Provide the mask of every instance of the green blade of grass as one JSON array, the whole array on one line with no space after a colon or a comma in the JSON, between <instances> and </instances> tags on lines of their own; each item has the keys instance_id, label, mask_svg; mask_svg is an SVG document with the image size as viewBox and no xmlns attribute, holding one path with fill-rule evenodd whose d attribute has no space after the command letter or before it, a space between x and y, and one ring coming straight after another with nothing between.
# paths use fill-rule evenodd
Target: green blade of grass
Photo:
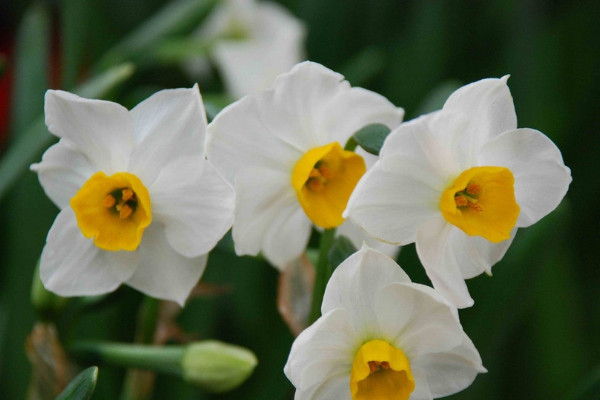
<instances>
[{"instance_id":1,"label":"green blade of grass","mask_svg":"<svg viewBox=\"0 0 600 400\"><path fill-rule=\"evenodd\" d=\"M91 398L96 386L98 374L98 368L94 366L88 368L83 371L72 380L61 394L57 398L56 400L87 400Z\"/></svg>"},{"instance_id":2,"label":"green blade of grass","mask_svg":"<svg viewBox=\"0 0 600 400\"><path fill-rule=\"evenodd\" d=\"M62 29L61 36L63 45L62 64L62 87L69 90L75 86L81 65L82 65L86 43L88 39L88 29L89 25L88 21L90 10L90 0L64 0L62 10Z\"/></svg>"},{"instance_id":3,"label":"green blade of grass","mask_svg":"<svg viewBox=\"0 0 600 400\"><path fill-rule=\"evenodd\" d=\"M12 134L14 138L24 134L26 129L43 110L43 95L48 85L48 53L50 30L48 11L43 3L36 2L28 9L19 27L16 44L14 95L12 107Z\"/></svg>"},{"instance_id":4,"label":"green blade of grass","mask_svg":"<svg viewBox=\"0 0 600 400\"><path fill-rule=\"evenodd\" d=\"M115 64L127 60L133 60L145 52L152 48L153 45L167 38L188 33L193 30L214 6L220 0L204 0L192 1L188 0L168 3L165 7L105 54L98 64L98 69L102 70Z\"/></svg>"}]
</instances>

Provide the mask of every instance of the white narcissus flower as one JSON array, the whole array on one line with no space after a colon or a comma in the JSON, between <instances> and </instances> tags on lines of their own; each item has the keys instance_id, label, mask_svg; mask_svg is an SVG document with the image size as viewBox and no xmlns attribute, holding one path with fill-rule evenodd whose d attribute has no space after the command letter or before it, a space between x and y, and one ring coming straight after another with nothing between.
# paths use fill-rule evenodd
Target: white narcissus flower
<instances>
[{"instance_id":1,"label":"white narcissus flower","mask_svg":"<svg viewBox=\"0 0 600 400\"><path fill-rule=\"evenodd\" d=\"M211 14L198 33L199 38L214 42L212 56L222 75L226 88L230 94L237 98L250 94L256 93L269 87L278 75L288 71L297 63L304 59L304 42L306 31L304 24L281 5L271 2L251 0L224 0ZM202 63L199 59L188 63L188 69L195 70L194 64Z\"/></svg>"},{"instance_id":2,"label":"white narcissus flower","mask_svg":"<svg viewBox=\"0 0 600 400\"><path fill-rule=\"evenodd\" d=\"M567 191L571 179L570 170L565 166L559 149L541 132L531 129L518 129L512 97L504 79L485 79L460 88L450 96L441 110L403 124L388 136L380 153L380 159L358 184L344 214L372 235L385 241L402 245L414 242L420 259L435 288L459 308L473 305L464 280L486 272L491 273L491 267L502 258L513 239L517 228L532 225L557 207Z\"/></svg>"},{"instance_id":3,"label":"white narcissus flower","mask_svg":"<svg viewBox=\"0 0 600 400\"><path fill-rule=\"evenodd\" d=\"M451 395L468 387L479 373L486 372L478 352L461 327L456 309L431 288L411 282L409 278L395 262L381 253L365 246L338 266L327 285L322 305L322 316L298 336L293 344L284 372L296 388L295 400L369 400L374 399L425 400Z\"/></svg>"},{"instance_id":4,"label":"white narcissus flower","mask_svg":"<svg viewBox=\"0 0 600 400\"><path fill-rule=\"evenodd\" d=\"M130 111L118 104L106 101L84 99L68 92L49 90L45 98L45 116L48 129L61 140L46 151L40 164L31 165L47 195L61 210L49 232L40 263L40 276L46 288L62 296L95 295L110 292L124 283L151 296L183 303L204 271L208 253L232 225L234 198L233 188L204 158L206 118L198 87L190 89L163 90L145 100Z\"/></svg>"},{"instance_id":5,"label":"white narcissus flower","mask_svg":"<svg viewBox=\"0 0 600 400\"><path fill-rule=\"evenodd\" d=\"M256 95L247 96L224 109L208 127L207 157L235 187L237 195L233 237L238 255L255 255L261 252L272 264L281 269L302 254L309 239L312 223L322 228L335 228L343 223L342 213L356 183L365 171L365 163L360 155L342 149L348 139L358 130L368 124L381 123L393 128L401 122L403 110L394 106L381 95L359 88L351 88L343 76L315 63L303 62L278 78L271 89Z\"/></svg>"}]
</instances>

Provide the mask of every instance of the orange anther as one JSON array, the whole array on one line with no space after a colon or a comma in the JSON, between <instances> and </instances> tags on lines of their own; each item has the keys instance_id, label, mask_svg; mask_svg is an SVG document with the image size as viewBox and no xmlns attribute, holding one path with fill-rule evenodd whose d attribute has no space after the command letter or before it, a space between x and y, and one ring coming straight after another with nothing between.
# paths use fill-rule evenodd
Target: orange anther
<instances>
[{"instance_id":1,"label":"orange anther","mask_svg":"<svg viewBox=\"0 0 600 400\"><path fill-rule=\"evenodd\" d=\"M310 178L307 182L306 184L309 190L317 192L319 192L324 189L323 188L324 186L322 180L319 178Z\"/></svg>"},{"instance_id":2,"label":"orange anther","mask_svg":"<svg viewBox=\"0 0 600 400\"><path fill-rule=\"evenodd\" d=\"M377 361L369 361L368 363L370 371L370 373L372 373L379 370L380 369L379 364Z\"/></svg>"},{"instance_id":3,"label":"orange anther","mask_svg":"<svg viewBox=\"0 0 600 400\"><path fill-rule=\"evenodd\" d=\"M125 204L120 208L119 215L119 217L122 219L126 219L130 217L133 211L133 210L129 205Z\"/></svg>"},{"instance_id":4,"label":"orange anther","mask_svg":"<svg viewBox=\"0 0 600 400\"><path fill-rule=\"evenodd\" d=\"M480 194L482 189L480 185L472 183L467 186L466 191L469 195L476 195Z\"/></svg>"},{"instance_id":5,"label":"orange anther","mask_svg":"<svg viewBox=\"0 0 600 400\"><path fill-rule=\"evenodd\" d=\"M318 169L314 168L310 171L309 178L311 178L320 177L321 175Z\"/></svg>"},{"instance_id":6,"label":"orange anther","mask_svg":"<svg viewBox=\"0 0 600 400\"><path fill-rule=\"evenodd\" d=\"M116 199L110 194L106 196L103 201L103 206L107 208L110 208L114 206L116 202Z\"/></svg>"},{"instance_id":7,"label":"orange anther","mask_svg":"<svg viewBox=\"0 0 600 400\"><path fill-rule=\"evenodd\" d=\"M469 209L478 212L482 212L483 210L483 208L478 204L474 201L473 202L469 202L467 205Z\"/></svg>"},{"instance_id":8,"label":"orange anther","mask_svg":"<svg viewBox=\"0 0 600 400\"><path fill-rule=\"evenodd\" d=\"M389 364L390 363L386 361L382 361L384 362L381 362L381 369L388 370L391 368Z\"/></svg>"},{"instance_id":9,"label":"orange anther","mask_svg":"<svg viewBox=\"0 0 600 400\"><path fill-rule=\"evenodd\" d=\"M318 168L319 173L326 179L330 179L333 177L333 173L331 169L326 165L325 164L321 164Z\"/></svg>"},{"instance_id":10,"label":"orange anther","mask_svg":"<svg viewBox=\"0 0 600 400\"><path fill-rule=\"evenodd\" d=\"M457 208L458 207L462 207L467 206L469 202L468 201L466 197L462 195L461 195L454 197Z\"/></svg>"},{"instance_id":11,"label":"orange anther","mask_svg":"<svg viewBox=\"0 0 600 400\"><path fill-rule=\"evenodd\" d=\"M131 199L135 194L132 189L123 189L122 192L122 199L123 201L127 201Z\"/></svg>"}]
</instances>

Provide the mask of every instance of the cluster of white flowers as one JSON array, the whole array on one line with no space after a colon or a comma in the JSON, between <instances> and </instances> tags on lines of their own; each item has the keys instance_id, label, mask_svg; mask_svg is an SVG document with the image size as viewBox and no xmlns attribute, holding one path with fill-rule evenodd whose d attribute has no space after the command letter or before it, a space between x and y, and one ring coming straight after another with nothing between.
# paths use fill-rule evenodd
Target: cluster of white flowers
<instances>
[{"instance_id":1,"label":"cluster of white flowers","mask_svg":"<svg viewBox=\"0 0 600 400\"><path fill-rule=\"evenodd\" d=\"M46 126L60 141L45 152L41 162L32 166L49 198L61 209L49 233L40 263L41 279L48 289L67 297L111 292L124 283L154 297L176 301L183 305L206 266L207 255L231 227L237 255L261 255L281 270L305 253L312 229L338 229L357 243L371 237L397 246L416 242L417 253L435 289L414 283L391 258L365 245L336 269L327 285L319 319L295 340L284 372L297 389L296 399L430 399L449 395L466 388L483 369L480 356L459 322L457 309L473 305L464 280L488 271L505 254L518 228L535 223L559 205L572 179L557 147L543 134L531 129L519 129L506 78L482 80L463 87L451 95L441 110L402 124L404 113L379 94L351 86L341 75L313 62L302 62L277 78L270 89L244 97L226 108L208 126L199 88L163 90L129 111L116 103L84 99L66 92L49 90L45 99ZM345 147L356 131L376 122L392 129L377 157ZM208 28L230 27L232 19L224 10ZM219 50L219 57L244 57L242 50L233 48ZM397 248L383 243L381 250L393 255Z\"/></svg>"}]
</instances>

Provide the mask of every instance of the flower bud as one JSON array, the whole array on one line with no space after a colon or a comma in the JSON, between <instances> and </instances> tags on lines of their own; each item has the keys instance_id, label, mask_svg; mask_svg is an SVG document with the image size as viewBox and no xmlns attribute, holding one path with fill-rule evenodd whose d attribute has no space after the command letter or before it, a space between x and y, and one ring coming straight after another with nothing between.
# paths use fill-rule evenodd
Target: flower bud
<instances>
[{"instance_id":1,"label":"flower bud","mask_svg":"<svg viewBox=\"0 0 600 400\"><path fill-rule=\"evenodd\" d=\"M186 347L182 362L182 369L184 380L212 392L224 392L234 389L247 379L253 371L257 364L257 358L252 352L242 347L227 344L217 341L204 341L191 344Z\"/></svg>"}]
</instances>

